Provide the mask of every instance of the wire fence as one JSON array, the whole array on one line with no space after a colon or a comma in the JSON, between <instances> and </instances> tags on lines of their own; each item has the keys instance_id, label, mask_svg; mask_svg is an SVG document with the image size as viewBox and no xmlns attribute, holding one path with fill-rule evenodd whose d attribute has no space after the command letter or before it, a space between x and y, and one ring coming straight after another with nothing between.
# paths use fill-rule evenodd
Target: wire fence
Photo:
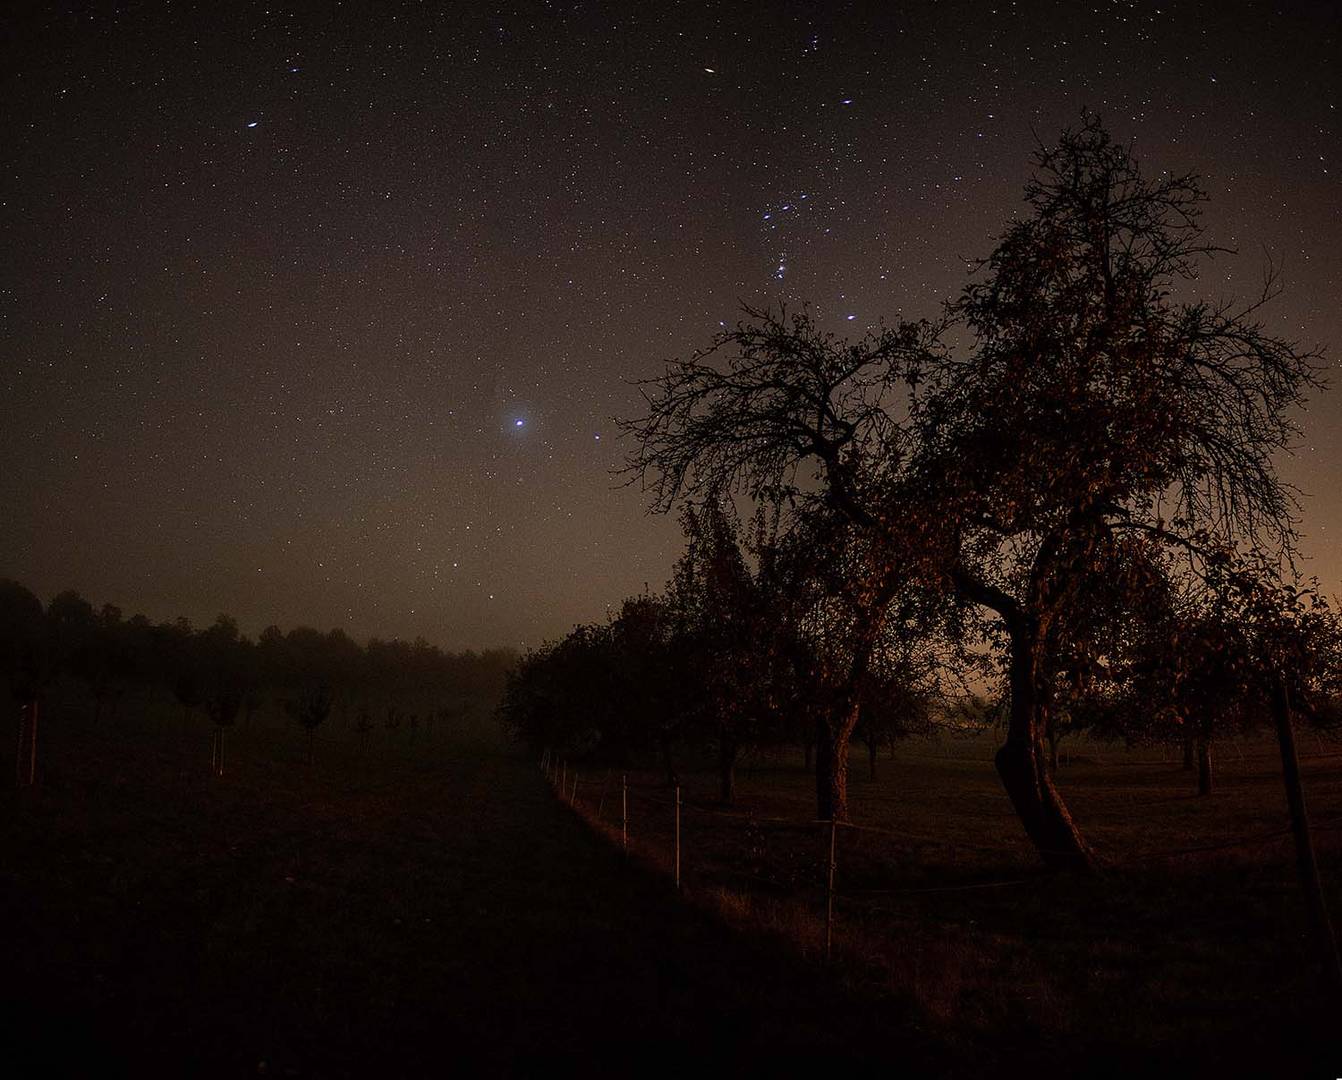
<instances>
[{"instance_id":1,"label":"wire fence","mask_svg":"<svg viewBox=\"0 0 1342 1080\"><path fill-rule=\"evenodd\" d=\"M788 873L763 873L744 865L724 865L723 859L705 860L697 869L702 878L720 885L725 876L738 885L750 884L802 900L823 914L825 958L831 959L837 902L863 907L878 897L911 897L1043 886L1052 878L1046 869L982 879L876 888L836 887L844 848L840 837L876 836L905 849L943 848L995 856L1005 861L1017 861L1033 849L917 835L885 827L840 820L766 815L702 805L685 799L680 786L631 782L628 774L609 771L585 777L567 761L546 750L539 767L560 801L618 841L627 856L633 848L667 870L675 888L681 891L688 854L684 825L688 817L701 824L694 834L702 840L704 823L739 829L757 838L764 834L809 837L818 841L811 859L792 860ZM1105 871L1137 870L1158 862L1279 843L1291 837L1291 828L1284 827L1233 836L1217 841L1104 858L1099 863ZM1342 816L1313 822L1316 833L1342 829Z\"/></svg>"}]
</instances>

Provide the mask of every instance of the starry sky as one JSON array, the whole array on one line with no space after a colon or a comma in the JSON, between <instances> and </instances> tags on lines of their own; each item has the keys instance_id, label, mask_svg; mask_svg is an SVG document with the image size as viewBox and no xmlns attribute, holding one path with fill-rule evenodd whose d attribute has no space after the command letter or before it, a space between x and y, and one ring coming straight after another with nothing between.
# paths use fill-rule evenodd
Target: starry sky
<instances>
[{"instance_id":1,"label":"starry sky","mask_svg":"<svg viewBox=\"0 0 1342 1080\"><path fill-rule=\"evenodd\" d=\"M1212 198L1205 219L1212 237L1240 252L1211 265L1200 286L1210 296L1253 293L1269 256L1283 264L1286 293L1265 315L1271 330L1342 354L1341 16L1333 3L1058 2L788 3L284 4L42 4L8 20L0 53L0 232L0 571L47 597L67 586L158 619L232 612L250 633L271 622L427 639L449 648L537 644L666 579L680 547L679 528L611 476L625 452L610 420L640 411L632 380L652 376L735 319L739 304L808 303L829 327L858 334L882 318L932 316L1019 205L1031 147L1093 107L1152 170L1199 171ZM1342 591L1342 388L1312 403L1299 452L1282 467L1305 491L1306 552L1330 591Z\"/></svg>"}]
</instances>

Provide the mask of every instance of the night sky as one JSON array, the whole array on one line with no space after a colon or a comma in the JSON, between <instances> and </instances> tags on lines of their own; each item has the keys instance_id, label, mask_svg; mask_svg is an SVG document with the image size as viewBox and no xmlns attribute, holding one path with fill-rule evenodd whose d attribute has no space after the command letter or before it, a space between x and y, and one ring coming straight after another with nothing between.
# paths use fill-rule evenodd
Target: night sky
<instances>
[{"instance_id":1,"label":"night sky","mask_svg":"<svg viewBox=\"0 0 1342 1080\"><path fill-rule=\"evenodd\" d=\"M1284 263L1285 296L1265 314L1270 330L1342 353L1342 171L1339 9L1332 4L1106 3L781 4L289 5L58 5L9 21L0 66L6 134L0 154L0 404L0 570L48 598L63 587L161 619L232 612L252 634L271 622L427 639L450 648L536 644L665 579L680 548L679 529L611 476L626 451L610 420L641 409L632 381L707 342L740 304L809 303L828 326L859 333L882 317L933 315L1018 206L1035 132L1046 139L1092 106L1150 170L1200 171L1212 198L1205 218L1212 238L1240 250L1203 276L1207 295L1253 293L1269 253ZM1284 469L1306 492L1306 548L1330 592L1342 591L1342 387L1311 408L1301 449Z\"/></svg>"}]
</instances>

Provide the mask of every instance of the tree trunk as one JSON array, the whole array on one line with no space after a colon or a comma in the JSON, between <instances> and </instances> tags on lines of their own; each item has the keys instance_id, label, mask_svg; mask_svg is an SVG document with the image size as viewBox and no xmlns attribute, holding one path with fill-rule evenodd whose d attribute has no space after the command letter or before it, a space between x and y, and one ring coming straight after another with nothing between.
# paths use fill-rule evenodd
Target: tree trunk
<instances>
[{"instance_id":1,"label":"tree trunk","mask_svg":"<svg viewBox=\"0 0 1342 1080\"><path fill-rule=\"evenodd\" d=\"M1185 736L1182 742L1183 755L1182 764L1182 770L1192 772L1195 768L1194 739L1190 736Z\"/></svg>"},{"instance_id":2,"label":"tree trunk","mask_svg":"<svg viewBox=\"0 0 1342 1080\"><path fill-rule=\"evenodd\" d=\"M804 767L807 772L811 772L815 765L814 758L815 748L816 744L814 740L808 738L803 740L804 762Z\"/></svg>"},{"instance_id":3,"label":"tree trunk","mask_svg":"<svg viewBox=\"0 0 1342 1080\"><path fill-rule=\"evenodd\" d=\"M1048 769L1050 775L1056 775L1058 768L1058 748L1059 738L1050 723L1047 733L1048 759Z\"/></svg>"},{"instance_id":4,"label":"tree trunk","mask_svg":"<svg viewBox=\"0 0 1342 1080\"><path fill-rule=\"evenodd\" d=\"M817 816L819 820L848 821L847 780L850 739L858 718L858 706L854 703L849 703L836 709L829 721L821 720L817 722L816 766Z\"/></svg>"},{"instance_id":5,"label":"tree trunk","mask_svg":"<svg viewBox=\"0 0 1342 1080\"><path fill-rule=\"evenodd\" d=\"M735 800L735 767L738 754L737 742L726 732L725 727L720 731L719 746L720 790L722 804L732 804Z\"/></svg>"},{"instance_id":6,"label":"tree trunk","mask_svg":"<svg viewBox=\"0 0 1342 1080\"><path fill-rule=\"evenodd\" d=\"M995 764L1001 781L1026 832L1045 864L1053 868L1088 871L1094 868L1094 860L1048 770L1043 742L1047 716L1039 682L1039 637L1021 624L1026 620L1019 616L1007 621L1011 645L1010 668L1010 712L1006 742L995 755Z\"/></svg>"},{"instance_id":7,"label":"tree trunk","mask_svg":"<svg viewBox=\"0 0 1342 1080\"><path fill-rule=\"evenodd\" d=\"M1196 742L1198 782L1197 792L1200 797L1210 795L1213 790L1213 780L1211 750L1211 739L1201 735Z\"/></svg>"},{"instance_id":8,"label":"tree trunk","mask_svg":"<svg viewBox=\"0 0 1342 1080\"><path fill-rule=\"evenodd\" d=\"M308 766L312 766L314 759L315 729L309 729L308 733L307 762Z\"/></svg>"},{"instance_id":9,"label":"tree trunk","mask_svg":"<svg viewBox=\"0 0 1342 1080\"><path fill-rule=\"evenodd\" d=\"M1273 688L1272 711L1277 734L1285 787L1301 885L1305 893L1309 917L1318 956L1322 966L1325 984L1333 993L1342 992L1342 960L1322 887L1301 780L1291 718L1291 703L1288 688L1279 679Z\"/></svg>"}]
</instances>

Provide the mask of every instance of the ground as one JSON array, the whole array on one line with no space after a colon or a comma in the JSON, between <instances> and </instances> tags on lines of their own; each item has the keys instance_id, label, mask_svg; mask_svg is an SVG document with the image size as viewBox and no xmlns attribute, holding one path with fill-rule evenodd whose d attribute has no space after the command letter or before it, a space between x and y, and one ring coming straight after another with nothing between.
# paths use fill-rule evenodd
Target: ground
<instances>
[{"instance_id":1,"label":"ground","mask_svg":"<svg viewBox=\"0 0 1342 1080\"><path fill-rule=\"evenodd\" d=\"M95 724L76 702L47 710L38 788L9 794L0 831L0 908L10 941L3 1015L10 1052L60 1074L95 1063L101 1073L330 1076L531 1073L581 1061L593 1075L710 1067L883 1062L919 1075L996 1075L1014 1065L1118 1075L1153 1062L1217 1076L1275 1066L1292 1075L1338 1075L1326 1046L1290 858L1277 770L1265 743L1222 748L1219 794L1199 801L1177 763L1158 754L1086 747L1062 768L1062 785L1112 869L1092 881L1039 875L991 772L988 739L905 745L872 781L854 757L854 823L839 834L834 959L823 963L825 827L811 823L808 783L799 760L777 755L742 770L739 807L717 805L710 771L685 770L681 895L669 880L674 807L653 774L631 775L631 858L622 858L617 834L619 771L581 764L577 813L556 796L533 761L498 746L461 744L441 732L374 732L367 743L333 717L309 768L301 733L274 717L230 732L225 777L209 776L209 730L202 718L134 707ZM1342 761L1329 744L1307 741L1306 780L1317 819L1330 826L1342 815ZM1334 908L1342 906L1336 829L1320 832Z\"/></svg>"},{"instance_id":2,"label":"ground","mask_svg":"<svg viewBox=\"0 0 1342 1080\"><path fill-rule=\"evenodd\" d=\"M889 1002L853 1002L842 988L776 943L737 934L711 915L682 904L660 876L629 866L554 798L533 764L495 749L434 743L371 746L366 761L356 738L328 737L307 769L300 735L282 729L232 732L227 775L211 778L204 721L150 722L133 717L99 725L69 714L47 719L40 787L10 800L0 835L0 910L12 944L6 964L5 1045L49 1074L71 1074L83 1068L168 1075L438 1075L458 1071L533 1072L577 1059L596 1072L658 1071L714 1054L752 1062L821 1054L862 1059L876 1024L900 1037L882 1051L939 1071L946 1058Z\"/></svg>"}]
</instances>

